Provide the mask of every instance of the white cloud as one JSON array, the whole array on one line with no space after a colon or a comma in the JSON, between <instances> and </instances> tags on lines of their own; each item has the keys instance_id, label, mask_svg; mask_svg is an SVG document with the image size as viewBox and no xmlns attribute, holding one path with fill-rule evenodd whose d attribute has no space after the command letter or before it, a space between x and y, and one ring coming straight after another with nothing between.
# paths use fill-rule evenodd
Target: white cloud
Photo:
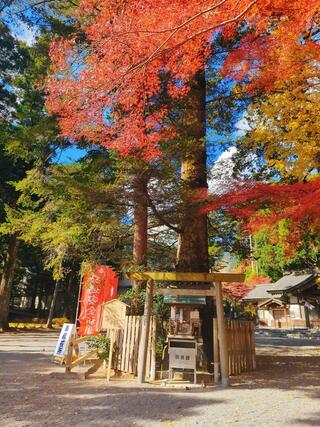
<instances>
[{"instance_id":1,"label":"white cloud","mask_svg":"<svg viewBox=\"0 0 320 427\"><path fill-rule=\"evenodd\" d=\"M230 147L230 148L224 151L219 157L217 161L214 166L219 162L224 161L222 160L230 159L237 151L236 147Z\"/></svg>"},{"instance_id":2,"label":"white cloud","mask_svg":"<svg viewBox=\"0 0 320 427\"><path fill-rule=\"evenodd\" d=\"M244 136L249 129L250 131L250 127L248 122L245 116L245 114L236 124L235 126L237 130L236 131L236 135L239 136Z\"/></svg>"},{"instance_id":3,"label":"white cloud","mask_svg":"<svg viewBox=\"0 0 320 427\"><path fill-rule=\"evenodd\" d=\"M218 159L214 164L209 171L209 177L208 181L209 193L214 194L222 194L228 191L234 182L232 175L234 165L233 158L237 151L236 147L230 147L221 154Z\"/></svg>"},{"instance_id":4,"label":"white cloud","mask_svg":"<svg viewBox=\"0 0 320 427\"><path fill-rule=\"evenodd\" d=\"M21 22L20 21L19 25L11 29L14 36L19 40L24 42L29 46L31 46L35 41L36 35L36 31L27 26L25 23Z\"/></svg>"}]
</instances>

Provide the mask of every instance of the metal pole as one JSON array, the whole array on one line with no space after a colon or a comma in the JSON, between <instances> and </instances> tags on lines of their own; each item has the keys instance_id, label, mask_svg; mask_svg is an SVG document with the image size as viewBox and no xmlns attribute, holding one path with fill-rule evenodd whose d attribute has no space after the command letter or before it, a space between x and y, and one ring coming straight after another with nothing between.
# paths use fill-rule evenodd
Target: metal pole
<instances>
[{"instance_id":1,"label":"metal pole","mask_svg":"<svg viewBox=\"0 0 320 427\"><path fill-rule=\"evenodd\" d=\"M75 319L74 336L77 336L77 320L79 312L80 299L81 295L82 286L83 274L81 274L80 279L78 295L76 311L75 315Z\"/></svg>"}]
</instances>

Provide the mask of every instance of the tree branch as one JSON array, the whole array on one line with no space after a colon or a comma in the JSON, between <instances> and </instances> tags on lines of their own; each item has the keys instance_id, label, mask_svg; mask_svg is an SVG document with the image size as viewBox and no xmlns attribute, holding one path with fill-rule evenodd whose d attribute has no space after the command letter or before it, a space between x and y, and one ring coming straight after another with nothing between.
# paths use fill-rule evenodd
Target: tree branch
<instances>
[{"instance_id":1,"label":"tree branch","mask_svg":"<svg viewBox=\"0 0 320 427\"><path fill-rule=\"evenodd\" d=\"M163 54L179 48L188 42L204 34L232 23L236 22L242 18L258 0L252 0L249 4L243 11L234 17L224 21L220 23L199 31L188 37L181 42L167 49L162 49L180 29L188 24L182 24L174 30L158 48L147 58L132 66L124 75L130 73L134 72L146 65L153 60ZM191 18L184 22L190 22Z\"/></svg>"},{"instance_id":2,"label":"tree branch","mask_svg":"<svg viewBox=\"0 0 320 427\"><path fill-rule=\"evenodd\" d=\"M154 214L162 224L166 226L170 229L174 231L179 234L183 231L179 228L171 224L159 213L154 204L148 192L147 191L146 197L147 195L148 204Z\"/></svg>"}]
</instances>

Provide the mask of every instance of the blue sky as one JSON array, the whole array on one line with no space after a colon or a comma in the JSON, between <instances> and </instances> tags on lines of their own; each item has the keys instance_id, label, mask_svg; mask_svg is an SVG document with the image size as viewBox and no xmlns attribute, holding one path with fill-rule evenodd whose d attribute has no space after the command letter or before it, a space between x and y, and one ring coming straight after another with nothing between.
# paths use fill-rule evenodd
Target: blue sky
<instances>
[{"instance_id":1,"label":"blue sky","mask_svg":"<svg viewBox=\"0 0 320 427\"><path fill-rule=\"evenodd\" d=\"M80 149L75 145L64 149L61 149L57 150L57 154L56 155L53 159L53 163L58 163L67 164L72 163L80 159L86 155L86 150Z\"/></svg>"}]
</instances>

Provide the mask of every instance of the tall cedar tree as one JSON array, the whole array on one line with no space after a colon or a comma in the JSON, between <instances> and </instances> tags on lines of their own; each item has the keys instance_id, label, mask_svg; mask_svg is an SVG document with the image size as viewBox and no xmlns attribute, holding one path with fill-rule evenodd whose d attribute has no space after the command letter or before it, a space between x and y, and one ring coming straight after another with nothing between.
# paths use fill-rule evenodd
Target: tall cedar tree
<instances>
[{"instance_id":1,"label":"tall cedar tree","mask_svg":"<svg viewBox=\"0 0 320 427\"><path fill-rule=\"evenodd\" d=\"M15 40L6 26L0 23L0 76L1 80L0 87L1 106L0 129L1 140L0 145L0 214L1 222L5 221L6 216L5 207L7 205L14 206L17 200L17 194L10 184L10 181L21 178L27 165L23 162L15 161L8 153L8 141L13 130L12 125L12 121L15 116L17 102L16 97L12 89L13 80L16 75L23 70L26 64L26 56L24 51ZM0 242L1 253L0 257L1 261L0 282L0 329L7 329L8 325L8 317L10 293L17 258L18 240L16 233L10 236L6 237L2 236Z\"/></svg>"},{"instance_id":2,"label":"tall cedar tree","mask_svg":"<svg viewBox=\"0 0 320 427\"><path fill-rule=\"evenodd\" d=\"M211 53L208 41L216 31L221 30L225 37L233 37L240 23L245 21L252 30L243 40L240 47L227 60L225 71L241 79L250 69L249 80L251 90L258 85L270 88L275 75L268 74L270 61L277 61L276 55L287 55L288 71L293 67L293 48L297 45L299 50L306 49L310 56L315 44L310 36L303 47L299 42L300 33L312 30L318 8L318 2L291 2L289 6L286 1L240 1L224 0L214 4L210 2L193 2L187 5L179 1L174 2L162 1L154 3L136 2L129 4L120 0L115 2L82 0L73 15L78 22L79 33L68 39L58 39L52 44L53 75L48 84L49 95L48 106L51 111L59 115L63 134L74 139L85 137L98 144L116 149L123 155L138 155L149 161L160 155L160 140L174 136L174 130L167 125L167 108L151 111L146 116L146 105L151 104L161 88L160 70L169 70L171 78L169 90L172 97L180 97L189 92L190 103L197 103L204 98L204 83L198 79L204 71L205 58ZM206 239L205 219L198 218L181 225L187 236L181 236L178 263L178 268L207 270ZM188 161L182 168L182 176L190 185L191 190L200 185L205 188L205 167L199 170L205 159L204 149L201 154L198 147L204 137L204 104L196 107L198 117L188 118L193 121L188 137L195 137L195 144L188 154ZM114 109L115 105L121 105L121 115ZM191 254L199 254L195 260L190 259ZM284 76L282 61L279 67ZM198 92L198 101L194 96L194 91ZM187 255L189 259L180 259ZM194 243L191 251L190 242ZM185 249L181 250L186 241Z\"/></svg>"},{"instance_id":3,"label":"tall cedar tree","mask_svg":"<svg viewBox=\"0 0 320 427\"><path fill-rule=\"evenodd\" d=\"M177 264L178 270L193 271L208 271L207 232L207 218L194 212L191 202L194 191L206 187L205 122L205 92L204 65L210 50L208 39L215 30L222 29L226 37L231 37L236 33L238 24L245 19L254 29L250 37L245 40L245 44L257 45L254 41L258 34L270 29L278 15L284 14L297 21L297 10L277 1L274 9L272 2L264 2L263 6L257 1L232 1L225 0L215 4L208 2L189 3L161 1L154 4L142 2L129 3L118 1L111 4L105 1L85 1L80 2L76 15L85 38L85 49L79 49L79 37L57 41L52 47L52 54L54 75L49 84L48 108L59 115L62 131L66 136L76 139L85 137L92 141L117 150L124 156L135 154L137 149L144 159L151 161L160 155L160 140L174 136L174 130L167 126L167 110L164 108L146 116L146 104L150 103L160 90L160 70L169 70L171 77L170 92L172 97L181 97L187 93L187 107L185 112L187 139L194 138L194 145L182 163L182 178L190 189L186 202L186 209L182 217ZM116 102L127 114L119 116L113 109ZM278 39L285 26L278 18ZM298 24L305 28L307 22L302 23L300 14ZM110 120L106 120L106 111L112 112Z\"/></svg>"}]
</instances>

